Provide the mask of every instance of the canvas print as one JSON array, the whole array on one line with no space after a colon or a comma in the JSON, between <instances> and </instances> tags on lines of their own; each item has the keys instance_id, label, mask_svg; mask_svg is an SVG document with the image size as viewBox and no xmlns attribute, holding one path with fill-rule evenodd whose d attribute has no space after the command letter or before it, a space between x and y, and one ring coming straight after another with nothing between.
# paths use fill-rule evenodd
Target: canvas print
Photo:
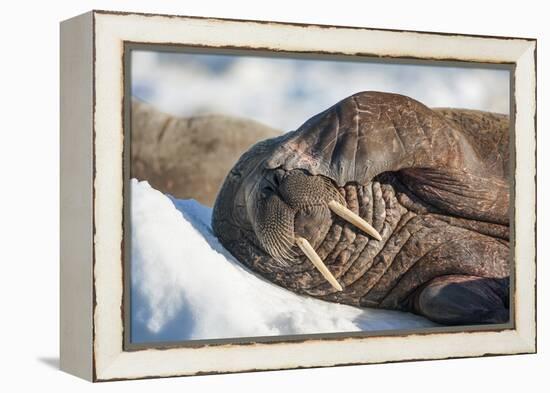
<instances>
[{"instance_id":1,"label":"canvas print","mask_svg":"<svg viewBox=\"0 0 550 393\"><path fill-rule=\"evenodd\" d=\"M436 332L440 329L477 326L503 326L511 321L510 198L510 70L505 67L461 64L402 63L355 58L308 57L141 48L130 51L130 111L125 229L129 237L127 303L129 342L138 345L178 344L208 340L248 340L310 337L314 335Z\"/></svg>"}]
</instances>

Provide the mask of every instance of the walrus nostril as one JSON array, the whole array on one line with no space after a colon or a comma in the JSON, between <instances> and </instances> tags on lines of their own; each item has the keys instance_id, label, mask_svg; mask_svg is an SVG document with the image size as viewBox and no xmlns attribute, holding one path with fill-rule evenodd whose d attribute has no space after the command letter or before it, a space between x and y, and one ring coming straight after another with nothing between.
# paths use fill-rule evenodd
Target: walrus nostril
<instances>
[{"instance_id":1,"label":"walrus nostril","mask_svg":"<svg viewBox=\"0 0 550 393\"><path fill-rule=\"evenodd\" d=\"M279 187L282 182L284 177L286 173L285 171L281 169L278 169L274 171L273 176L273 181L276 186Z\"/></svg>"}]
</instances>

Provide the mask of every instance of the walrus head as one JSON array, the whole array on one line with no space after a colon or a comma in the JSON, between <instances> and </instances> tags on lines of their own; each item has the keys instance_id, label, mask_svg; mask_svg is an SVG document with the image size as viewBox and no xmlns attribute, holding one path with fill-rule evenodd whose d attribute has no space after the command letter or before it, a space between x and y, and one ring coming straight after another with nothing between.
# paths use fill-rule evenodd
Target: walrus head
<instances>
[{"instance_id":1,"label":"walrus head","mask_svg":"<svg viewBox=\"0 0 550 393\"><path fill-rule=\"evenodd\" d=\"M370 212L370 222L360 210L357 194L384 172L401 173L401 179L419 195L430 200L431 204L454 215L505 224L508 220L507 185L500 179L503 165L487 165L465 135L450 124L444 117L411 98L394 94L374 92L362 92L347 98L307 121L295 131L258 143L242 156L228 175L218 195L213 211L212 228L223 245L239 260L269 279L292 290L317 296L336 294L344 289L337 277L346 271L338 269L343 265L334 258L327 267L328 252L318 253L317 249L330 240L335 226L345 224L354 238L364 237L376 252L382 249L395 228L381 222L375 226L377 212ZM334 295L332 300L358 304L350 291L346 296ZM474 186L478 188L475 198L470 198L464 191ZM347 192L349 185L354 189Z\"/></svg>"}]
</instances>

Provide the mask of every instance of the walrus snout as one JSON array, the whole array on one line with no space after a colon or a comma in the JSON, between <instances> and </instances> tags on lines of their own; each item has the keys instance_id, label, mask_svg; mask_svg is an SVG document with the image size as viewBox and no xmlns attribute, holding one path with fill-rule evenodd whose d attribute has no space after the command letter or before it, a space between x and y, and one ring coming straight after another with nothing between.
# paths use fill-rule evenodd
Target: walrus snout
<instances>
[{"instance_id":1,"label":"walrus snout","mask_svg":"<svg viewBox=\"0 0 550 393\"><path fill-rule=\"evenodd\" d=\"M254 229L259 245L265 252L283 265L288 265L295 262L299 256L305 255L310 262L320 271L328 282L338 291L343 289L325 265L315 250L322 242L333 223L333 215L338 216L377 240L381 240L381 236L369 223L346 207L346 201L331 180L323 176L310 174L301 170L285 171L281 169L266 172L259 184L260 192L252 210L255 224Z\"/></svg>"}]
</instances>

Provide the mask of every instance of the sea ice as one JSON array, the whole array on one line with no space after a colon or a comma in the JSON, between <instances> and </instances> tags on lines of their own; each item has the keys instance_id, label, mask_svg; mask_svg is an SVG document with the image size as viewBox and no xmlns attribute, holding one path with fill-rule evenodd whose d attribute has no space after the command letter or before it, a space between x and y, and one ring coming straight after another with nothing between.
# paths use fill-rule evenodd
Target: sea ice
<instances>
[{"instance_id":1,"label":"sea ice","mask_svg":"<svg viewBox=\"0 0 550 393\"><path fill-rule=\"evenodd\" d=\"M413 314L393 311L359 308L331 303L296 294L266 281L240 264L222 246L211 231L211 209L193 200L178 200L153 189L147 182L131 179L131 341L135 343L265 336L406 329L436 326L429 321Z\"/></svg>"}]
</instances>

